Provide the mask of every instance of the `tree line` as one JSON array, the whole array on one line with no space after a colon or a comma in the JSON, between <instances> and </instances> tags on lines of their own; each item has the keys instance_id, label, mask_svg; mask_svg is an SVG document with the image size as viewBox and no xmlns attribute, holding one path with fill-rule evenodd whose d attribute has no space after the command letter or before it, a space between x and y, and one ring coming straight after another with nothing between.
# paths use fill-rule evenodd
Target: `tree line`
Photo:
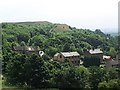
<instances>
[{"instance_id":1,"label":"tree line","mask_svg":"<svg viewBox=\"0 0 120 90\"><path fill-rule=\"evenodd\" d=\"M3 57L8 59L10 59L9 60L6 65L5 69L3 73L7 85L10 86L14 85L19 87L30 88L57 88L61 89L68 88L83 88L95 89L108 88L112 88L119 89L120 87L120 78L119 80L120 73L120 69L116 69L114 68L110 70L108 70L101 68L97 66L92 66L87 68L82 65L80 66L76 66L68 62L60 63L61 62L46 60L44 59L35 54L29 55L22 54L13 52L12 55L6 56Z\"/></svg>"}]
</instances>

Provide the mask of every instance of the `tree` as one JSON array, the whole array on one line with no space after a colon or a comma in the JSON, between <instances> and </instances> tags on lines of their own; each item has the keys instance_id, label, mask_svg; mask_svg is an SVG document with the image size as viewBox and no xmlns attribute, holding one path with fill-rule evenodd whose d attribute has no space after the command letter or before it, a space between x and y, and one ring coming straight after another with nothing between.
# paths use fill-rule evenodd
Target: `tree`
<instances>
[{"instance_id":1,"label":"tree","mask_svg":"<svg viewBox=\"0 0 120 90\"><path fill-rule=\"evenodd\" d=\"M90 87L94 89L98 89L98 84L106 79L105 74L106 76L106 71L105 70L100 68L101 67L94 66L93 68L93 66L89 68L90 76L89 78L90 82Z\"/></svg>"},{"instance_id":2,"label":"tree","mask_svg":"<svg viewBox=\"0 0 120 90\"><path fill-rule=\"evenodd\" d=\"M105 81L101 82L100 82L98 86L98 89L103 90L105 90L109 88L108 83Z\"/></svg>"},{"instance_id":3,"label":"tree","mask_svg":"<svg viewBox=\"0 0 120 90\"><path fill-rule=\"evenodd\" d=\"M109 88L114 88L112 89L119 90L120 88L120 79L112 79L114 80L110 80L108 83Z\"/></svg>"},{"instance_id":4,"label":"tree","mask_svg":"<svg viewBox=\"0 0 120 90\"><path fill-rule=\"evenodd\" d=\"M95 32L97 34L102 35L100 36L105 36L105 35L100 29L96 29Z\"/></svg>"},{"instance_id":5,"label":"tree","mask_svg":"<svg viewBox=\"0 0 120 90\"><path fill-rule=\"evenodd\" d=\"M49 46L46 50L46 53L51 57L52 57L58 52L58 48L53 47Z\"/></svg>"},{"instance_id":6,"label":"tree","mask_svg":"<svg viewBox=\"0 0 120 90\"><path fill-rule=\"evenodd\" d=\"M45 40L46 40L44 36L42 35L38 35L34 36L31 40L30 43L35 44L33 45L38 46L43 49L43 48L45 45Z\"/></svg>"},{"instance_id":7,"label":"tree","mask_svg":"<svg viewBox=\"0 0 120 90\"><path fill-rule=\"evenodd\" d=\"M103 90L107 89L111 89L118 90L120 89L120 79L113 79L107 82L105 81L99 83L98 87L100 90L103 89L101 90L105 89Z\"/></svg>"},{"instance_id":8,"label":"tree","mask_svg":"<svg viewBox=\"0 0 120 90\"><path fill-rule=\"evenodd\" d=\"M15 55L14 53L14 57L10 58L12 59L8 61L6 67L6 71L5 75L6 77L6 81L11 85L21 85L25 83L24 78L24 74L23 69L24 71L23 67L24 69L24 63L26 60L25 61L26 57L25 55L16 53Z\"/></svg>"},{"instance_id":9,"label":"tree","mask_svg":"<svg viewBox=\"0 0 120 90\"><path fill-rule=\"evenodd\" d=\"M88 84L88 79L89 71L84 67L77 67L71 66L67 68L64 67L62 71L61 69L57 74L56 76L57 86L60 88L85 88Z\"/></svg>"},{"instance_id":10,"label":"tree","mask_svg":"<svg viewBox=\"0 0 120 90\"><path fill-rule=\"evenodd\" d=\"M23 41L26 43L27 43L30 38L30 36L24 33L20 33L17 35L17 39L19 43Z\"/></svg>"},{"instance_id":11,"label":"tree","mask_svg":"<svg viewBox=\"0 0 120 90\"><path fill-rule=\"evenodd\" d=\"M5 74L7 82L11 84L12 85L22 85L20 86L26 85L31 87L40 88L44 88L48 86L49 82L49 72L47 66L46 67L45 63L42 58L34 54L30 56L26 56L25 54L16 54L13 59L9 61L6 67L6 72Z\"/></svg>"},{"instance_id":12,"label":"tree","mask_svg":"<svg viewBox=\"0 0 120 90\"><path fill-rule=\"evenodd\" d=\"M17 41L17 38L13 35L9 35L7 36L6 37L8 42L13 42Z\"/></svg>"},{"instance_id":13,"label":"tree","mask_svg":"<svg viewBox=\"0 0 120 90\"><path fill-rule=\"evenodd\" d=\"M66 52L72 51L69 43L65 43L65 45L63 47L63 51Z\"/></svg>"},{"instance_id":14,"label":"tree","mask_svg":"<svg viewBox=\"0 0 120 90\"><path fill-rule=\"evenodd\" d=\"M38 57L38 56L34 54L26 61L25 66L25 73L26 71L25 75L26 79L26 83L31 86L37 88L43 88L47 87L49 82L48 83L49 77L49 72L47 66L46 67L44 60L40 57Z\"/></svg>"},{"instance_id":15,"label":"tree","mask_svg":"<svg viewBox=\"0 0 120 90\"><path fill-rule=\"evenodd\" d=\"M113 47L110 47L110 49L108 53L110 55L113 57L117 57L116 56L117 53Z\"/></svg>"},{"instance_id":16,"label":"tree","mask_svg":"<svg viewBox=\"0 0 120 90\"><path fill-rule=\"evenodd\" d=\"M111 80L111 79L115 79L119 78L119 73L120 73L119 69L113 68L111 68L108 72L108 79Z\"/></svg>"}]
</instances>

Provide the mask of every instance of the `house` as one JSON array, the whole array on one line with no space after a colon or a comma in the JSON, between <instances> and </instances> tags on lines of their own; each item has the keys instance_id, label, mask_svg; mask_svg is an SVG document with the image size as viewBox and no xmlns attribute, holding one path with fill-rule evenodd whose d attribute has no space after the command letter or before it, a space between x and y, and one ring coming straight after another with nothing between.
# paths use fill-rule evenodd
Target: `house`
<instances>
[{"instance_id":1,"label":"house","mask_svg":"<svg viewBox=\"0 0 120 90\"><path fill-rule=\"evenodd\" d=\"M116 56L116 61L118 61L119 66L120 64L120 54L119 52Z\"/></svg>"},{"instance_id":2,"label":"house","mask_svg":"<svg viewBox=\"0 0 120 90\"><path fill-rule=\"evenodd\" d=\"M111 56L103 56L103 59L105 63L105 68L108 69L109 69L113 67L117 67L115 68L119 67L119 60L117 59L114 60L114 58L113 60ZM116 55L116 57L117 57L117 56Z\"/></svg>"},{"instance_id":3,"label":"house","mask_svg":"<svg viewBox=\"0 0 120 90\"><path fill-rule=\"evenodd\" d=\"M103 63L103 51L100 50L102 49L90 49L92 50L88 50L84 52L84 56L87 57L98 57L99 58L101 63Z\"/></svg>"},{"instance_id":4,"label":"house","mask_svg":"<svg viewBox=\"0 0 120 90\"><path fill-rule=\"evenodd\" d=\"M13 51L14 51L27 54L31 54L34 53L40 55L41 57L44 53L42 50L41 52L39 47L26 46L14 46L12 47Z\"/></svg>"},{"instance_id":5,"label":"house","mask_svg":"<svg viewBox=\"0 0 120 90\"><path fill-rule=\"evenodd\" d=\"M117 67L115 68L119 67L118 61L111 59L113 60L106 60L105 67L107 69L109 69L113 67Z\"/></svg>"},{"instance_id":6,"label":"house","mask_svg":"<svg viewBox=\"0 0 120 90\"><path fill-rule=\"evenodd\" d=\"M80 54L77 52L59 52L61 53L56 53L54 56L53 60L54 60L61 62L65 62L63 61L67 60L72 63L78 65L80 64Z\"/></svg>"}]
</instances>

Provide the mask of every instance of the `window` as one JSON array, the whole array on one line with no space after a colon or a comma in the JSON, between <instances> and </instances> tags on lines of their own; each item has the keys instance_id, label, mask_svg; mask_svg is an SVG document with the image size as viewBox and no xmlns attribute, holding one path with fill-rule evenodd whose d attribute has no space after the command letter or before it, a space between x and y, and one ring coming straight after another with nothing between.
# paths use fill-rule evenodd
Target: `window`
<instances>
[{"instance_id":1,"label":"window","mask_svg":"<svg viewBox=\"0 0 120 90\"><path fill-rule=\"evenodd\" d=\"M62 55L60 55L60 58L62 58Z\"/></svg>"},{"instance_id":2,"label":"window","mask_svg":"<svg viewBox=\"0 0 120 90\"><path fill-rule=\"evenodd\" d=\"M74 61L71 62L74 63Z\"/></svg>"},{"instance_id":3,"label":"window","mask_svg":"<svg viewBox=\"0 0 120 90\"><path fill-rule=\"evenodd\" d=\"M76 61L73 62L76 63Z\"/></svg>"},{"instance_id":4,"label":"window","mask_svg":"<svg viewBox=\"0 0 120 90\"><path fill-rule=\"evenodd\" d=\"M71 58L73 59L75 57L72 56Z\"/></svg>"}]
</instances>

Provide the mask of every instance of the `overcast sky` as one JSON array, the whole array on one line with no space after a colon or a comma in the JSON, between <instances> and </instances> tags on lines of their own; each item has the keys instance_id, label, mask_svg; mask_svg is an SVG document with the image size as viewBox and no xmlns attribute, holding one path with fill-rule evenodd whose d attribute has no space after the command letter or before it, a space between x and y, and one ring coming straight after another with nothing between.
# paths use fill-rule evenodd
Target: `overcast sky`
<instances>
[{"instance_id":1,"label":"overcast sky","mask_svg":"<svg viewBox=\"0 0 120 90\"><path fill-rule=\"evenodd\" d=\"M100 29L104 31L107 30L107 32L110 31L117 31L118 25L118 1L120 0L0 0L0 22L15 22L34 21L48 21L54 23L65 23L73 27L90 29L94 30L96 29Z\"/></svg>"}]
</instances>

